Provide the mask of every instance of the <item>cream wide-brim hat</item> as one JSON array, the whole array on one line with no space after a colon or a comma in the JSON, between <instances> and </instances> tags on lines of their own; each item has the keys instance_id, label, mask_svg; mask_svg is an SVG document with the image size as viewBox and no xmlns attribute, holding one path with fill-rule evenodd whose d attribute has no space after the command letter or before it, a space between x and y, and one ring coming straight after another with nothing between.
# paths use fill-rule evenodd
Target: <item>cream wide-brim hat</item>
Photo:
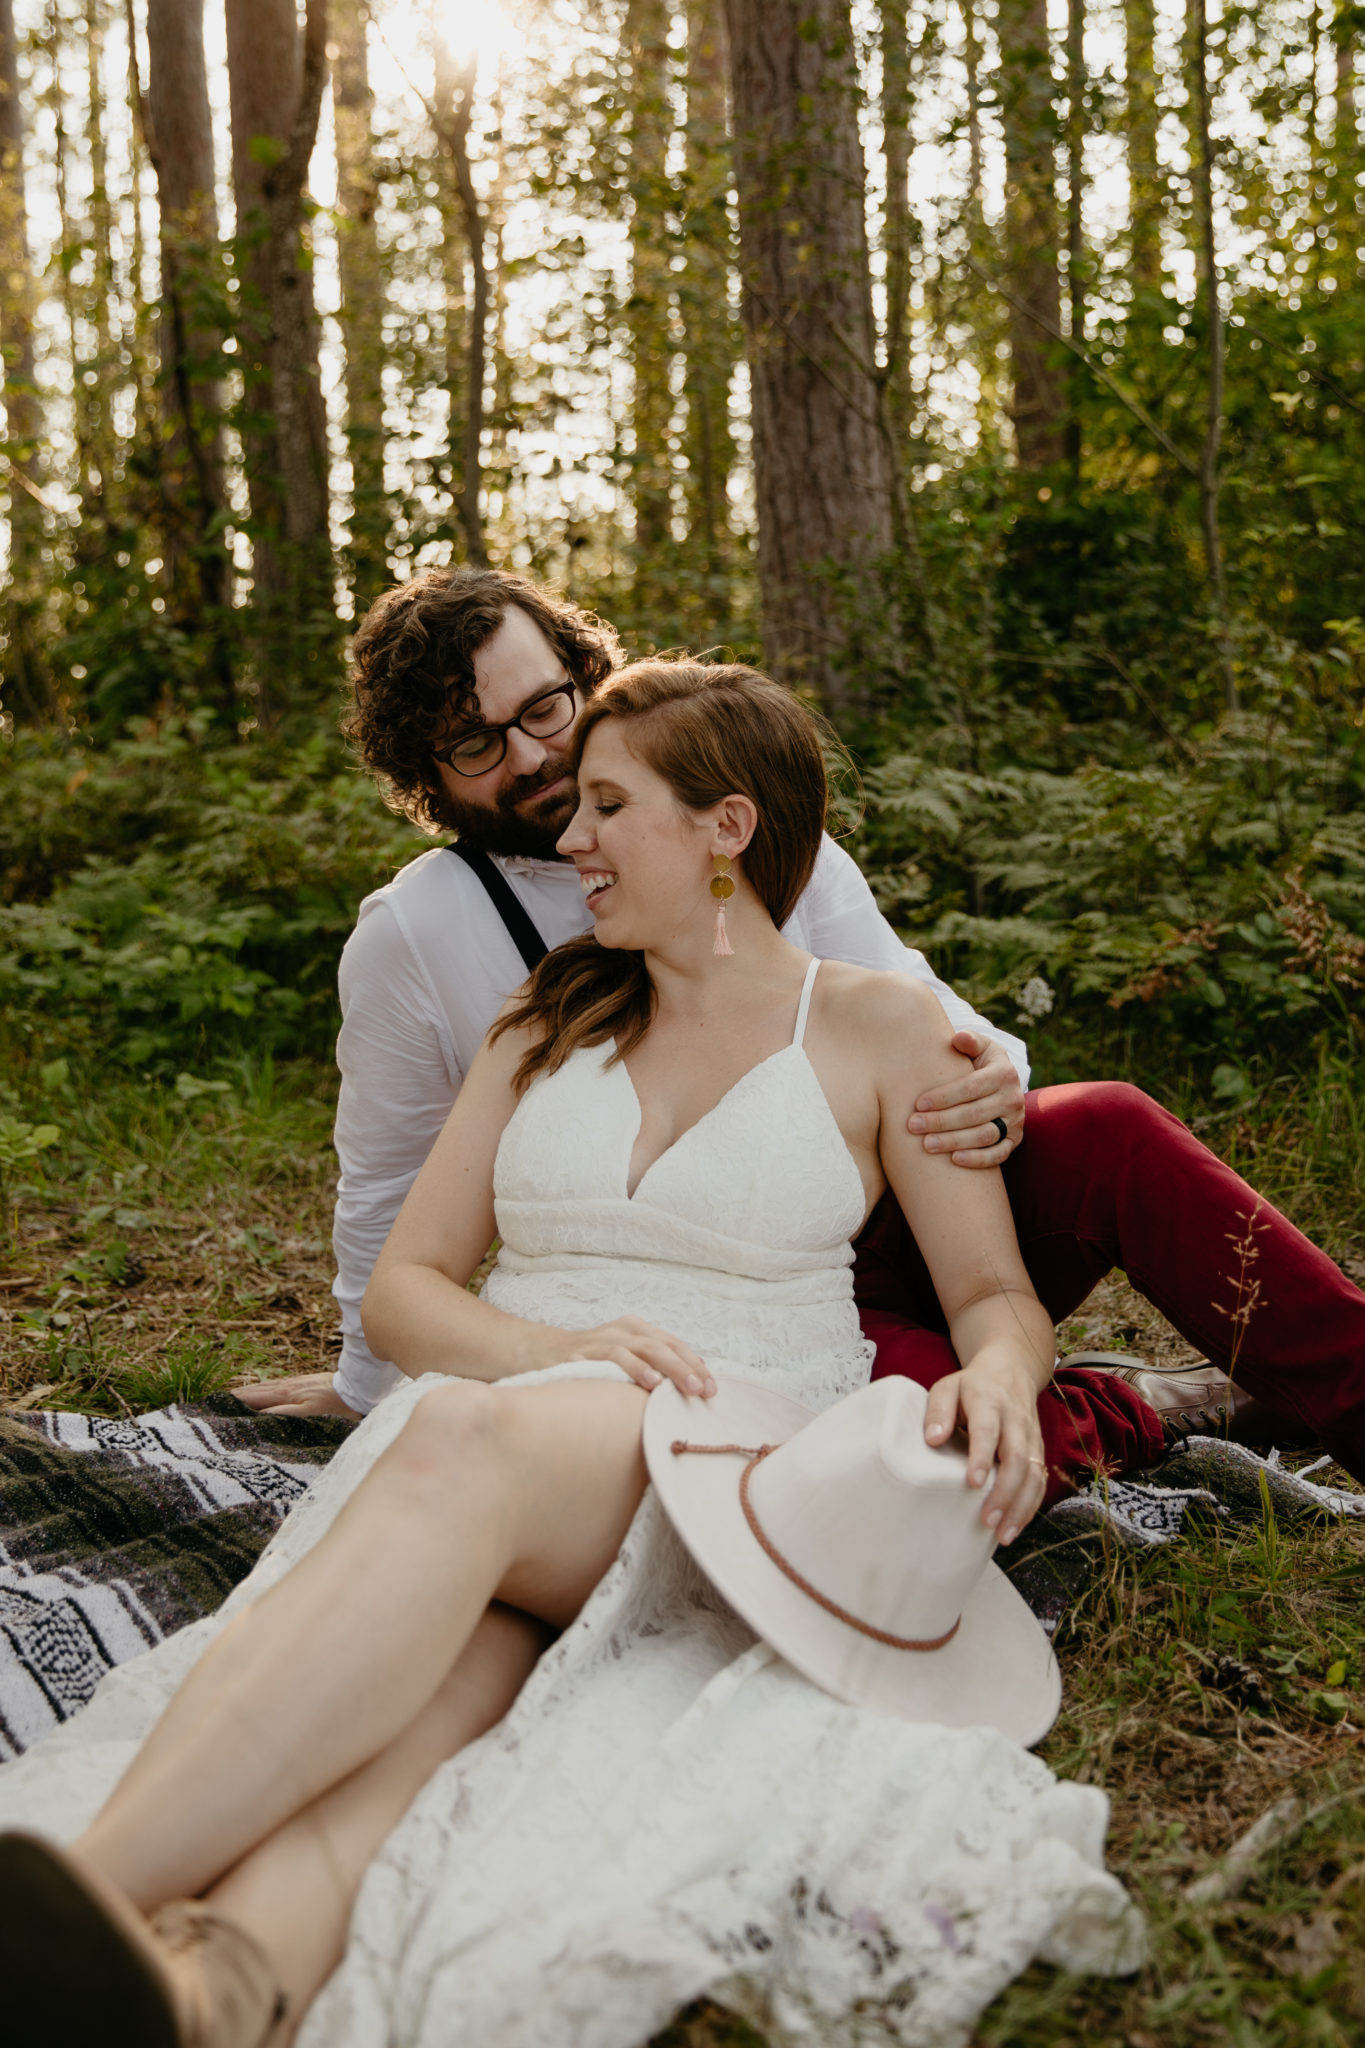
<instances>
[{"instance_id":1,"label":"cream wide-brim hat","mask_svg":"<svg viewBox=\"0 0 1365 2048\"><path fill-rule=\"evenodd\" d=\"M645 1409L643 1443L651 1479L681 1540L720 1593L761 1638L817 1687L847 1702L910 1720L956 1728L991 1726L1027 1747L1041 1741L1056 1719L1061 1700L1060 1674L1049 1640L1024 1600L988 1556L990 1542L979 1533L980 1493L966 1488L966 1461L959 1452L934 1451L923 1442L924 1391L912 1382L879 1380L820 1415L788 1397L747 1382L725 1379L712 1398L686 1397L669 1381L654 1389ZM883 1472L872 1473L872 1447L866 1487L849 1477L834 1515L815 1489L806 1506L788 1498L783 1529L803 1535L802 1560L808 1582L828 1595L832 1586L857 1585L860 1561L847 1555L851 1543L867 1547L867 1573L878 1572L877 1558L913 1558L918 1540L953 1553L945 1561L948 1578L958 1569L960 1594L949 1588L950 1607L959 1617L955 1631L940 1648L906 1649L881 1643L829 1612L788 1576L764 1550L746 1518L739 1491L745 1456L674 1451L673 1445L786 1445L800 1432L861 1401L868 1414L870 1436L888 1405L899 1407L902 1433L918 1417L919 1441L910 1458L931 1471L930 1498L912 1481L890 1490L898 1523L892 1532L874 1506ZM854 1596L839 1604L870 1618ZM823 1518L832 1548L821 1551ZM934 1469L944 1459L957 1460L951 1471ZM948 1495L949 1522L940 1510ZM766 1526L771 1541L782 1532Z\"/></svg>"}]
</instances>

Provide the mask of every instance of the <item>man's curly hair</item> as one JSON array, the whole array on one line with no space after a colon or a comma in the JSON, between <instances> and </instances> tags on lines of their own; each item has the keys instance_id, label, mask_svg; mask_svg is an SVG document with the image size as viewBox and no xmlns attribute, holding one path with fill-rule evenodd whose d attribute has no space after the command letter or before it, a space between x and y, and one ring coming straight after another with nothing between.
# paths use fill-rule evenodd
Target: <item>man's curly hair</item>
<instances>
[{"instance_id":1,"label":"man's curly hair","mask_svg":"<svg viewBox=\"0 0 1365 2048\"><path fill-rule=\"evenodd\" d=\"M510 607L521 609L544 633L582 693L589 696L623 659L614 630L570 601L556 597L523 577L493 569L462 567L452 571L427 571L379 596L355 634L352 650L354 705L342 728L378 781L389 805L431 832L444 825L433 754L455 718L477 711L474 657L501 626Z\"/></svg>"}]
</instances>

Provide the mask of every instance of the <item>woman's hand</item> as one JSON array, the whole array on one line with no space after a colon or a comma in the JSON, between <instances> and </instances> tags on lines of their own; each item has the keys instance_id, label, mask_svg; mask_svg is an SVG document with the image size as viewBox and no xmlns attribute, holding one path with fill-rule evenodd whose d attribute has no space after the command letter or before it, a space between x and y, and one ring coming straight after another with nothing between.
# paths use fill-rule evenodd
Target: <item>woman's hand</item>
<instances>
[{"instance_id":1,"label":"woman's hand","mask_svg":"<svg viewBox=\"0 0 1365 2048\"><path fill-rule=\"evenodd\" d=\"M929 1392L925 1426L926 1441L937 1447L946 1444L957 1426L965 1429L968 1439L968 1485L982 1488L995 1475L982 1507L981 1522L997 1530L1000 1543L1009 1545L1041 1506L1046 1484L1046 1463L1037 1410L1037 1384L1026 1366L984 1361L939 1380Z\"/></svg>"},{"instance_id":2,"label":"woman's hand","mask_svg":"<svg viewBox=\"0 0 1365 2048\"><path fill-rule=\"evenodd\" d=\"M564 1331L557 1333L558 1363L576 1359L607 1360L619 1366L635 1384L648 1391L669 1379L684 1394L710 1397L716 1393L716 1383L701 1357L687 1344L637 1316L625 1315L589 1331Z\"/></svg>"}]
</instances>

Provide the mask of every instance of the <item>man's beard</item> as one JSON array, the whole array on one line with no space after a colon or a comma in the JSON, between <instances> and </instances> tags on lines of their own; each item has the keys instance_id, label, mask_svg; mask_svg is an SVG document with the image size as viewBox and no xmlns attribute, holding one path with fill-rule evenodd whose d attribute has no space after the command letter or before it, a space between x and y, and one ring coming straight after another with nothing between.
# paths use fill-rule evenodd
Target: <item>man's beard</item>
<instances>
[{"instance_id":1,"label":"man's beard","mask_svg":"<svg viewBox=\"0 0 1365 2048\"><path fill-rule=\"evenodd\" d=\"M434 796L433 809L438 810L440 824L457 832L464 842L491 854L547 859L556 857L557 842L569 825L577 806L577 793L571 782L561 797L527 812L517 809L537 792L569 773L565 756L547 758L537 773L505 784L492 806L461 801L444 784Z\"/></svg>"}]
</instances>

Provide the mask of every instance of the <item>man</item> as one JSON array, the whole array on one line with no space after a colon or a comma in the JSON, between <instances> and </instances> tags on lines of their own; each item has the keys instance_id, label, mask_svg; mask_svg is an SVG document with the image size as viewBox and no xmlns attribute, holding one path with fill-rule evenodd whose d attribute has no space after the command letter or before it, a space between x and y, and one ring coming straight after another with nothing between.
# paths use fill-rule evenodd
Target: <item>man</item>
<instances>
[{"instance_id":1,"label":"man","mask_svg":"<svg viewBox=\"0 0 1365 2048\"><path fill-rule=\"evenodd\" d=\"M334 1230L344 1347L338 1372L269 1382L246 1391L251 1405L287 1413L365 1412L400 1379L368 1351L358 1313L369 1271L490 1022L537 954L590 926L575 869L554 851L577 801L566 759L577 711L619 659L614 635L579 609L501 571L430 572L380 598L356 635L354 741L394 805L429 829L457 832L457 846L424 854L364 902L341 964L340 1096L335 1137L342 1169ZM965 1171L1002 1166L1028 1268L1055 1322L1075 1310L1105 1273L1117 1265L1212 1364L1189 1373L1064 1367L1040 1403L1052 1498L1095 1470L1123 1470L1159 1456L1167 1428L1213 1425L1237 1405L1224 1371L1290 1428L1318 1435L1348 1469L1365 1478L1365 1300L1328 1260L1151 1099L1123 1083L1075 1084L1028 1095L1025 1047L971 1012L888 927L853 861L828 839L787 935L813 953L911 974L933 985L973 1072L918 1102L911 1128ZM877 1373L902 1371L928 1385L956 1365L927 1272L892 1198L885 1198L860 1240L854 1281L866 1331L878 1344ZM1249 1317L1242 1243L1253 1246L1259 1291Z\"/></svg>"}]
</instances>

